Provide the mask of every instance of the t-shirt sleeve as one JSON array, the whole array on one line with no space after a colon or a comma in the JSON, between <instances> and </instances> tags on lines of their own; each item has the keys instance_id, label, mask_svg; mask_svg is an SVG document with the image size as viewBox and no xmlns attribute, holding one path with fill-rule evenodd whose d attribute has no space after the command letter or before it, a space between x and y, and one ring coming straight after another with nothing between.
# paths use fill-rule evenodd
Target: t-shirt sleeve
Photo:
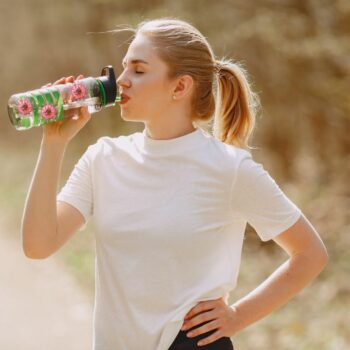
<instances>
[{"instance_id":1,"label":"t-shirt sleeve","mask_svg":"<svg viewBox=\"0 0 350 350\"><path fill-rule=\"evenodd\" d=\"M75 165L73 170L70 175L66 183L62 188L58 194L55 200L65 202L78 209L85 219L85 223L80 231L86 227L87 222L93 213L93 194L91 172L91 145L88 148Z\"/></svg>"},{"instance_id":2,"label":"t-shirt sleeve","mask_svg":"<svg viewBox=\"0 0 350 350\"><path fill-rule=\"evenodd\" d=\"M231 188L231 208L234 214L238 214L241 217L253 227L262 241L268 241L289 228L298 220L301 214L301 210L288 198L268 172L264 169L263 165L254 161L251 154L246 150L237 168L236 175Z\"/></svg>"}]
</instances>

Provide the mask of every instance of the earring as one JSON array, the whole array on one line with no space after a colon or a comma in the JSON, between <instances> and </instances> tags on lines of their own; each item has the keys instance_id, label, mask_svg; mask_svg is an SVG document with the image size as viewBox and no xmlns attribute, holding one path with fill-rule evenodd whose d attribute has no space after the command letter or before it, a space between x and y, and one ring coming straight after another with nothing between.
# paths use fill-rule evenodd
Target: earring
<instances>
[{"instance_id":1,"label":"earring","mask_svg":"<svg viewBox=\"0 0 350 350\"><path fill-rule=\"evenodd\" d=\"M176 98L176 96L174 95L172 97L174 101Z\"/></svg>"}]
</instances>

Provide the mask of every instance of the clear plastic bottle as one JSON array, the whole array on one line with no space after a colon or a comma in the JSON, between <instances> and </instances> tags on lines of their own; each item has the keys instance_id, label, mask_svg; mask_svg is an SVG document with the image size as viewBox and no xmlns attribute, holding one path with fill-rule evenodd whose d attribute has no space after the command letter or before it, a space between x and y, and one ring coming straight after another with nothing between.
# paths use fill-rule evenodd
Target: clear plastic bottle
<instances>
[{"instance_id":1,"label":"clear plastic bottle","mask_svg":"<svg viewBox=\"0 0 350 350\"><path fill-rule=\"evenodd\" d=\"M109 65L102 69L101 76L96 78L90 77L74 81L73 83L55 85L12 95L9 99L8 104L8 112L11 123L18 130L26 130L31 128L58 121L63 119L65 110L87 106L89 113L95 113L109 106L114 106L116 102L120 102L121 98L119 95L114 72L113 67Z\"/></svg>"}]
</instances>

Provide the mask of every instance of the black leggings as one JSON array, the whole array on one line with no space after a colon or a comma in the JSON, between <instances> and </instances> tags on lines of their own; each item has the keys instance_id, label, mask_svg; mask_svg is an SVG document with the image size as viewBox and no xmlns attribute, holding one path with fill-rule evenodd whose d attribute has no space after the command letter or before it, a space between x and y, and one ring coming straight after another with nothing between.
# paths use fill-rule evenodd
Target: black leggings
<instances>
[{"instance_id":1,"label":"black leggings","mask_svg":"<svg viewBox=\"0 0 350 350\"><path fill-rule=\"evenodd\" d=\"M186 335L190 330L190 329L184 331L180 330L175 339L168 350L195 350L199 349L208 350L234 350L233 345L229 337L222 337L211 343L205 345L199 346L197 344L200 339L206 338L217 331L215 329L207 332L190 338ZM199 327L210 321L208 321L191 328L194 329Z\"/></svg>"}]
</instances>

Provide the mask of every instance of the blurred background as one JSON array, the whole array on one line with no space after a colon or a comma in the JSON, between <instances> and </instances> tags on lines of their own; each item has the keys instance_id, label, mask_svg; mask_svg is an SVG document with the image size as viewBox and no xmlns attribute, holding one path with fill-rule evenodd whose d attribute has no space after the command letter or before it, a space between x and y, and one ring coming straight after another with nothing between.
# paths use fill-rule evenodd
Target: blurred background
<instances>
[{"instance_id":1,"label":"blurred background","mask_svg":"<svg viewBox=\"0 0 350 350\"><path fill-rule=\"evenodd\" d=\"M262 109L252 143L257 149L252 152L255 160L260 161L284 191L302 210L320 234L328 250L330 262L318 278L282 308L232 337L236 350L296 349L301 350L347 350L350 345L349 229L350 121L350 0L172 0L87 0L46 2L42 0L1 0L0 5L1 76L3 83L1 87L0 158L2 165L0 175L1 242L0 297L0 347L6 349L39 349L27 341L27 332L37 341L43 341L43 333L52 330L47 341L51 349L70 349L67 333L91 343L90 315L94 294L94 240L92 224L88 224L86 230L79 232L55 255L42 261L31 261L22 254L20 226L24 204L39 152L42 130L35 128L25 131L16 131L9 121L6 106L9 95L38 88L61 77L70 75L99 76L103 67L112 64L118 76L122 70L121 61L127 50L127 43L131 33L96 34L123 24L135 25L143 20L166 16L178 17L195 25L207 38L217 57L227 56L243 62L261 99ZM231 303L252 290L289 257L274 243L260 241L255 232L248 226L245 240L238 286L230 295ZM61 174L60 187L65 183L76 162L87 147L103 135L115 137L143 130L143 124L122 121L118 106L97 113L67 148ZM76 323L65 318L66 328L53 325L41 313L43 296L51 295L46 307L53 307L51 314L57 314L63 321L65 304L59 299L64 291L67 303L77 303L86 297L86 303L80 308L73 305ZM45 329L41 331L33 319L41 316ZM32 307L31 311L25 308L29 303Z\"/></svg>"}]
</instances>

